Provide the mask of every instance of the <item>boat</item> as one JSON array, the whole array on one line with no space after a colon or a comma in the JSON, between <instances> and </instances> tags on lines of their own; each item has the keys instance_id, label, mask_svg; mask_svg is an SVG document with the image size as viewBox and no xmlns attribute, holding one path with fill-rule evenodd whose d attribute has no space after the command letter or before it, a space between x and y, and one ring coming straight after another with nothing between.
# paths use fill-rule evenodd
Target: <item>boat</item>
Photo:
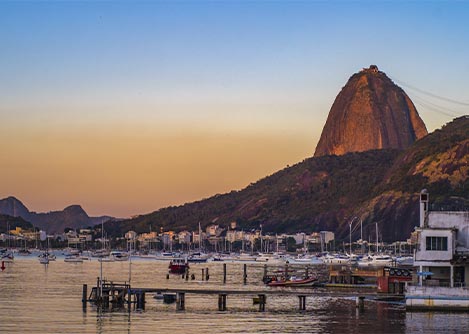
<instances>
[{"instance_id":1,"label":"boat","mask_svg":"<svg viewBox=\"0 0 469 334\"><path fill-rule=\"evenodd\" d=\"M327 254L321 258L323 259L323 260L325 264L336 265L341 265L348 264L350 263L350 259L347 255L341 254L329 255L331 254Z\"/></svg>"},{"instance_id":2,"label":"boat","mask_svg":"<svg viewBox=\"0 0 469 334\"><path fill-rule=\"evenodd\" d=\"M361 267L365 267L369 266L376 267L380 267L389 266L393 264L394 260L391 256L382 254L377 254L379 255L368 256L359 260L358 262L358 266Z\"/></svg>"},{"instance_id":3,"label":"boat","mask_svg":"<svg viewBox=\"0 0 469 334\"><path fill-rule=\"evenodd\" d=\"M65 257L64 262L75 263L82 263L83 261L83 260L80 256L74 255L69 255Z\"/></svg>"},{"instance_id":4,"label":"boat","mask_svg":"<svg viewBox=\"0 0 469 334\"><path fill-rule=\"evenodd\" d=\"M12 251L7 249L2 249L0 252L0 260L3 262L13 262L14 258L14 255Z\"/></svg>"},{"instance_id":5,"label":"boat","mask_svg":"<svg viewBox=\"0 0 469 334\"><path fill-rule=\"evenodd\" d=\"M45 251L39 255L38 256L39 262L42 264L47 264L51 261L55 261L56 260L56 256L54 254L47 252L49 251Z\"/></svg>"},{"instance_id":6,"label":"boat","mask_svg":"<svg viewBox=\"0 0 469 334\"><path fill-rule=\"evenodd\" d=\"M49 258L46 254L46 256L39 257L39 262L42 264L49 264Z\"/></svg>"},{"instance_id":7,"label":"boat","mask_svg":"<svg viewBox=\"0 0 469 334\"><path fill-rule=\"evenodd\" d=\"M315 256L306 256L298 255L296 258L290 257L287 259L286 263L293 264L313 265L317 265L324 264L324 262L322 258Z\"/></svg>"},{"instance_id":8,"label":"boat","mask_svg":"<svg viewBox=\"0 0 469 334\"><path fill-rule=\"evenodd\" d=\"M187 258L175 258L171 260L168 267L169 271L169 273L174 274L181 274L185 273L188 268L189 270L189 265L187 261Z\"/></svg>"},{"instance_id":9,"label":"boat","mask_svg":"<svg viewBox=\"0 0 469 334\"><path fill-rule=\"evenodd\" d=\"M98 249L92 252L91 255L92 257L103 258L101 257L106 257L110 256L110 251L108 249L102 248L103 249Z\"/></svg>"},{"instance_id":10,"label":"boat","mask_svg":"<svg viewBox=\"0 0 469 334\"><path fill-rule=\"evenodd\" d=\"M262 253L257 257L256 256L255 261L258 262L267 262L270 264L282 264L286 262L286 258L285 255L276 253Z\"/></svg>"},{"instance_id":11,"label":"boat","mask_svg":"<svg viewBox=\"0 0 469 334\"><path fill-rule=\"evenodd\" d=\"M203 263L207 262L210 257L209 255L198 252L196 253L194 253L188 256L187 261L190 263Z\"/></svg>"},{"instance_id":12,"label":"boat","mask_svg":"<svg viewBox=\"0 0 469 334\"><path fill-rule=\"evenodd\" d=\"M118 251L111 251L110 258L111 258L115 261L128 261L129 259L129 255L127 253Z\"/></svg>"},{"instance_id":13,"label":"boat","mask_svg":"<svg viewBox=\"0 0 469 334\"><path fill-rule=\"evenodd\" d=\"M27 256L31 255L31 251L27 250L29 249L24 248L19 250L18 250L17 254L21 256Z\"/></svg>"},{"instance_id":14,"label":"boat","mask_svg":"<svg viewBox=\"0 0 469 334\"><path fill-rule=\"evenodd\" d=\"M299 278L295 276L292 276L288 278L279 278L275 276L272 276L267 280L266 285L272 287L297 287L312 286L319 280L315 277Z\"/></svg>"}]
</instances>

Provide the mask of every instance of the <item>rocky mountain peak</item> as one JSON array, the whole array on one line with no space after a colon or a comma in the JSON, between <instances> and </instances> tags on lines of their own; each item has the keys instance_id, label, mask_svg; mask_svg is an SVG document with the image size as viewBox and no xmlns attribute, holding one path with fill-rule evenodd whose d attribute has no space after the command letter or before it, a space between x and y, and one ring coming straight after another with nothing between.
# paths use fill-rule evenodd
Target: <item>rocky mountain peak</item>
<instances>
[{"instance_id":1,"label":"rocky mountain peak","mask_svg":"<svg viewBox=\"0 0 469 334\"><path fill-rule=\"evenodd\" d=\"M358 152L376 149L404 149L408 147L416 140L421 138L427 134L427 130L414 105L406 93L391 80L384 72L380 71L376 65L370 65L369 69L365 68L351 76L347 83L336 97L330 111L315 152L314 156L335 155L340 155L350 152Z\"/></svg>"}]
</instances>

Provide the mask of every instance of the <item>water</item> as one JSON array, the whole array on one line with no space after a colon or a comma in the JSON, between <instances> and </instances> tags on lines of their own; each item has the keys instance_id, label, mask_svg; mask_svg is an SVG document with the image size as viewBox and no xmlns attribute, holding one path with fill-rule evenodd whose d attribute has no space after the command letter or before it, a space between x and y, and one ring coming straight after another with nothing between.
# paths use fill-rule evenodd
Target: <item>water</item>
<instances>
[{"instance_id":1,"label":"water","mask_svg":"<svg viewBox=\"0 0 469 334\"><path fill-rule=\"evenodd\" d=\"M83 311L81 301L82 285L86 283L91 289L100 273L100 263L95 260L78 263L66 263L60 258L46 266L39 264L37 258L32 256L23 258L17 257L14 263L6 264L6 270L0 273L0 332L5 333L185 333L193 334L206 333L440 333L466 333L469 326L468 313L407 313L403 305L366 301L364 311L356 310L354 298L341 298L324 295L306 298L306 311L298 312L298 301L296 297L267 296L266 312L260 313L257 305L253 305L252 296L242 296L227 295L227 312L218 312L218 296L186 295L186 311L175 311L175 304L167 305L147 294L145 311L128 311L124 309L102 312L89 303ZM191 272L196 274L196 280L187 282L176 276L166 279L167 263L153 260L137 260L132 262L132 286L137 287L163 287L212 288L221 287L223 265L219 263L191 264ZM227 263L227 289L251 289L265 288L261 282L262 265L248 264L248 286L242 285L243 264ZM128 280L128 262L123 262L103 263L104 278L116 281ZM210 278L208 282L200 281L202 268L209 267Z\"/></svg>"}]
</instances>

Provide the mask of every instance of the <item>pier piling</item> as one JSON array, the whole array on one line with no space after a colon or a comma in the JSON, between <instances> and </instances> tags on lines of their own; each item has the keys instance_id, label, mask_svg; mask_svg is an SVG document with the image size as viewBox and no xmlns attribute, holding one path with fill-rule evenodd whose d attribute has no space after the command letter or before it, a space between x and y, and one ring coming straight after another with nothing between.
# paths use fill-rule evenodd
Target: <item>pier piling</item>
<instances>
[{"instance_id":1,"label":"pier piling","mask_svg":"<svg viewBox=\"0 0 469 334\"><path fill-rule=\"evenodd\" d=\"M82 303L86 304L87 300L87 284L83 284L82 297Z\"/></svg>"},{"instance_id":2,"label":"pier piling","mask_svg":"<svg viewBox=\"0 0 469 334\"><path fill-rule=\"evenodd\" d=\"M266 295L264 294L260 294L258 295L259 299L259 312L264 312L265 310L266 299Z\"/></svg>"},{"instance_id":3,"label":"pier piling","mask_svg":"<svg viewBox=\"0 0 469 334\"><path fill-rule=\"evenodd\" d=\"M176 304L176 308L178 311L182 311L185 310L185 293L180 292L178 293L177 294Z\"/></svg>"},{"instance_id":4,"label":"pier piling","mask_svg":"<svg viewBox=\"0 0 469 334\"><path fill-rule=\"evenodd\" d=\"M243 283L246 284L247 284L247 264L244 264L243 273L244 271L243 276Z\"/></svg>"},{"instance_id":5,"label":"pier piling","mask_svg":"<svg viewBox=\"0 0 469 334\"><path fill-rule=\"evenodd\" d=\"M299 310L302 311L306 310L306 296L304 295L300 295L298 296L299 300Z\"/></svg>"},{"instance_id":6,"label":"pier piling","mask_svg":"<svg viewBox=\"0 0 469 334\"><path fill-rule=\"evenodd\" d=\"M360 310L364 310L364 301L365 297L361 296L357 296L359 297L356 297L356 308L358 308Z\"/></svg>"},{"instance_id":7,"label":"pier piling","mask_svg":"<svg viewBox=\"0 0 469 334\"><path fill-rule=\"evenodd\" d=\"M227 274L226 269L227 271L226 263L223 263L223 283L226 283L226 276Z\"/></svg>"},{"instance_id":8,"label":"pier piling","mask_svg":"<svg viewBox=\"0 0 469 334\"><path fill-rule=\"evenodd\" d=\"M219 311L226 311L226 304L227 294L219 294L218 299L218 305Z\"/></svg>"}]
</instances>

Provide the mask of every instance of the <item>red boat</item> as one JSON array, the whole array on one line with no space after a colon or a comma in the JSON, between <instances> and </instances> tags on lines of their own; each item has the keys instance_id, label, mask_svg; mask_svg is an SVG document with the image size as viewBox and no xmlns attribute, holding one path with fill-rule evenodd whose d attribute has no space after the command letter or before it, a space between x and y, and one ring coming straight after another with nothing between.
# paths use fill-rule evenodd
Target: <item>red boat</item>
<instances>
[{"instance_id":1,"label":"red boat","mask_svg":"<svg viewBox=\"0 0 469 334\"><path fill-rule=\"evenodd\" d=\"M312 286L317 280L318 279L314 277L302 278L297 278L293 276L288 279L277 279L276 277L272 277L270 281L266 282L267 286L290 286L295 287Z\"/></svg>"},{"instance_id":2,"label":"red boat","mask_svg":"<svg viewBox=\"0 0 469 334\"><path fill-rule=\"evenodd\" d=\"M168 269L169 267L169 273L174 274L184 274L186 271L186 269L189 269L189 265L186 258L175 258L171 260Z\"/></svg>"}]
</instances>

